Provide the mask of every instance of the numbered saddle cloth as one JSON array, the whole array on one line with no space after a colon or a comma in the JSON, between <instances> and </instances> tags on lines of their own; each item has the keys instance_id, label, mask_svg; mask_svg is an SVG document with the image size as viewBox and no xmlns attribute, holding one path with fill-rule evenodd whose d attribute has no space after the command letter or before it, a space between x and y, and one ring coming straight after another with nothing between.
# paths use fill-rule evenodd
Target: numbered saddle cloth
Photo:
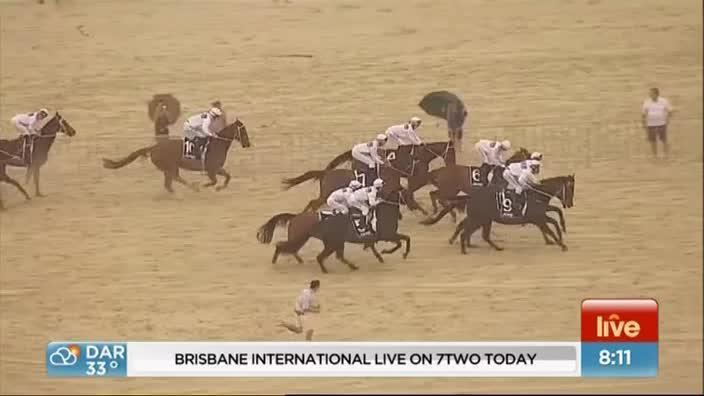
<instances>
[{"instance_id":1,"label":"numbered saddle cloth","mask_svg":"<svg viewBox=\"0 0 704 396\"><path fill-rule=\"evenodd\" d=\"M366 237L372 235L373 233L367 221L366 217L359 212L354 212L356 213L351 213L350 217L356 232L361 237Z\"/></svg>"},{"instance_id":2,"label":"numbered saddle cloth","mask_svg":"<svg viewBox=\"0 0 704 396\"><path fill-rule=\"evenodd\" d=\"M497 206L500 216L506 218L512 218L516 219L524 217L527 209L527 199L526 192L518 194L513 190L507 189L503 189L496 193Z\"/></svg>"},{"instance_id":3,"label":"numbered saddle cloth","mask_svg":"<svg viewBox=\"0 0 704 396\"><path fill-rule=\"evenodd\" d=\"M207 138L190 138L184 137L183 144L183 156L185 159L198 160L204 160L207 147Z\"/></svg>"}]
</instances>

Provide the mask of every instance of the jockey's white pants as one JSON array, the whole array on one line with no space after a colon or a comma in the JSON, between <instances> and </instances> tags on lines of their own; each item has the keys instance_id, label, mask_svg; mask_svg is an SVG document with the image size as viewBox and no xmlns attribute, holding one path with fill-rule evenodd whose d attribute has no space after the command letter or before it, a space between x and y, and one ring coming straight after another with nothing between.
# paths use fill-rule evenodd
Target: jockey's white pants
<instances>
[{"instance_id":1,"label":"jockey's white pants","mask_svg":"<svg viewBox=\"0 0 704 396\"><path fill-rule=\"evenodd\" d=\"M377 165L373 158L372 158L370 153L364 152L359 149L356 148L356 147L352 149L351 153L353 158L356 159L365 164L370 168L376 168Z\"/></svg>"},{"instance_id":2,"label":"jockey's white pants","mask_svg":"<svg viewBox=\"0 0 704 396\"><path fill-rule=\"evenodd\" d=\"M197 138L206 138L209 136L200 128L195 128L192 126L186 121L185 123L184 121L183 132L185 137L190 140L190 139Z\"/></svg>"},{"instance_id":3,"label":"jockey's white pants","mask_svg":"<svg viewBox=\"0 0 704 396\"><path fill-rule=\"evenodd\" d=\"M489 157L487 153L484 149L482 145L478 142L474 146L477 151L478 151L482 158L482 163L486 163L489 164Z\"/></svg>"},{"instance_id":4,"label":"jockey's white pants","mask_svg":"<svg viewBox=\"0 0 704 396\"><path fill-rule=\"evenodd\" d=\"M517 178L511 173L509 169L505 169L503 173L503 177L508 183L508 188L512 190L515 190L518 194L522 193L524 187L519 183Z\"/></svg>"},{"instance_id":5,"label":"jockey's white pants","mask_svg":"<svg viewBox=\"0 0 704 396\"><path fill-rule=\"evenodd\" d=\"M343 214L348 214L349 212L348 206L331 198L328 198L327 203L328 207L333 210L334 210Z\"/></svg>"}]
</instances>

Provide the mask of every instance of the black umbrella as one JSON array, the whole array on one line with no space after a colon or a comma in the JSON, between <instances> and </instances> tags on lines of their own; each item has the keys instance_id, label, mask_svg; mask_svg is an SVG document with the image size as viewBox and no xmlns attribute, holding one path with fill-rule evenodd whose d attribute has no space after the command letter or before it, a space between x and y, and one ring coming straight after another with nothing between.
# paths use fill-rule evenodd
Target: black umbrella
<instances>
[{"instance_id":1,"label":"black umbrella","mask_svg":"<svg viewBox=\"0 0 704 396\"><path fill-rule=\"evenodd\" d=\"M434 116L446 119L447 115L447 110L449 105L458 103L461 107L458 108L464 108L464 105L461 99L451 92L445 91L436 91L428 94L419 102L419 106L428 114Z\"/></svg>"},{"instance_id":2,"label":"black umbrella","mask_svg":"<svg viewBox=\"0 0 704 396\"><path fill-rule=\"evenodd\" d=\"M148 104L148 115L151 120L154 121L164 112L170 125L176 122L180 115L180 103L172 94L156 94Z\"/></svg>"}]
</instances>

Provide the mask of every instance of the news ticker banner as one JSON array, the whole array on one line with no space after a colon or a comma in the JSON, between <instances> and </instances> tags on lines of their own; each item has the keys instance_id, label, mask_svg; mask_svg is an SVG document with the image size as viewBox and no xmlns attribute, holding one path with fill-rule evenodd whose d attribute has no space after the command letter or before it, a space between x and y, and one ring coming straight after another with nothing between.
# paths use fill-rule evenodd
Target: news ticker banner
<instances>
[{"instance_id":1,"label":"news ticker banner","mask_svg":"<svg viewBox=\"0 0 704 396\"><path fill-rule=\"evenodd\" d=\"M656 376L658 364L657 333L657 304L652 300L584 300L582 307L582 342L52 342L47 345L46 356L47 375L57 377L581 377L639 377ZM608 301L618 301L623 310ZM655 308L653 321L652 303Z\"/></svg>"}]
</instances>

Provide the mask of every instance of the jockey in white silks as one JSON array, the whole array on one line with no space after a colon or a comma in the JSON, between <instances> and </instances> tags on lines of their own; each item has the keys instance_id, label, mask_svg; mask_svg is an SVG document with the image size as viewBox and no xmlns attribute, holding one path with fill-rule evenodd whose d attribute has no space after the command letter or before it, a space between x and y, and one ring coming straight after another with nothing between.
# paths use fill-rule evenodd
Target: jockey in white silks
<instances>
[{"instance_id":1,"label":"jockey in white silks","mask_svg":"<svg viewBox=\"0 0 704 396\"><path fill-rule=\"evenodd\" d=\"M507 166L503 173L503 177L508 183L508 189L514 191L518 194L520 194L526 189L530 189L535 185L540 184L536 177L536 176L540 171L540 162L536 160L528 160L518 163L513 163Z\"/></svg>"},{"instance_id":2,"label":"jockey in white silks","mask_svg":"<svg viewBox=\"0 0 704 396\"><path fill-rule=\"evenodd\" d=\"M511 149L511 145L510 141L506 140L500 142L491 140L481 139L475 145L475 149L479 152L482 157L482 163L492 166L505 166L505 161L502 157L502 153Z\"/></svg>"},{"instance_id":3,"label":"jockey in white silks","mask_svg":"<svg viewBox=\"0 0 704 396\"><path fill-rule=\"evenodd\" d=\"M214 136L219 131L215 131L211 126L218 117L222 116L222 112L220 109L213 107L209 111L189 117L184 123L184 129L183 129L185 137L190 140L196 138L200 138L202 139Z\"/></svg>"},{"instance_id":4,"label":"jockey in white silks","mask_svg":"<svg viewBox=\"0 0 704 396\"><path fill-rule=\"evenodd\" d=\"M372 187L358 188L354 189L351 182L350 187L353 187L353 193L348 198L348 204L350 208L358 209L361 213L364 220L363 226L366 230L366 225L370 223L372 214L371 210L379 203L378 194L383 186L383 180L378 178L374 180ZM356 183L361 187L362 184Z\"/></svg>"},{"instance_id":5,"label":"jockey in white silks","mask_svg":"<svg viewBox=\"0 0 704 396\"><path fill-rule=\"evenodd\" d=\"M326 201L329 208L332 209L334 214L343 214L347 215L349 212L349 197L353 192L351 188L347 187L343 187L332 192L328 197Z\"/></svg>"},{"instance_id":6,"label":"jockey in white silks","mask_svg":"<svg viewBox=\"0 0 704 396\"><path fill-rule=\"evenodd\" d=\"M15 128L20 133L22 140L22 150L21 155L24 160L27 160L26 156L32 157L33 143L33 137L40 135L42 122L48 117L49 113L47 109L43 108L35 112L18 114L11 118L11 122Z\"/></svg>"},{"instance_id":7,"label":"jockey in white silks","mask_svg":"<svg viewBox=\"0 0 704 396\"><path fill-rule=\"evenodd\" d=\"M385 134L378 134L376 139L370 142L357 144L351 149L351 154L354 159L366 165L368 168L365 173L368 177L373 175L372 180L377 177L376 168L384 164L384 159L379 154L379 149L384 147L388 139Z\"/></svg>"},{"instance_id":8,"label":"jockey in white silks","mask_svg":"<svg viewBox=\"0 0 704 396\"><path fill-rule=\"evenodd\" d=\"M393 125L384 132L386 136L397 143L398 147L397 157L412 160L414 146L423 144L423 142L416 132L422 123L422 120L418 117L413 116L406 124ZM409 163L404 163L403 167L411 164Z\"/></svg>"}]
</instances>

